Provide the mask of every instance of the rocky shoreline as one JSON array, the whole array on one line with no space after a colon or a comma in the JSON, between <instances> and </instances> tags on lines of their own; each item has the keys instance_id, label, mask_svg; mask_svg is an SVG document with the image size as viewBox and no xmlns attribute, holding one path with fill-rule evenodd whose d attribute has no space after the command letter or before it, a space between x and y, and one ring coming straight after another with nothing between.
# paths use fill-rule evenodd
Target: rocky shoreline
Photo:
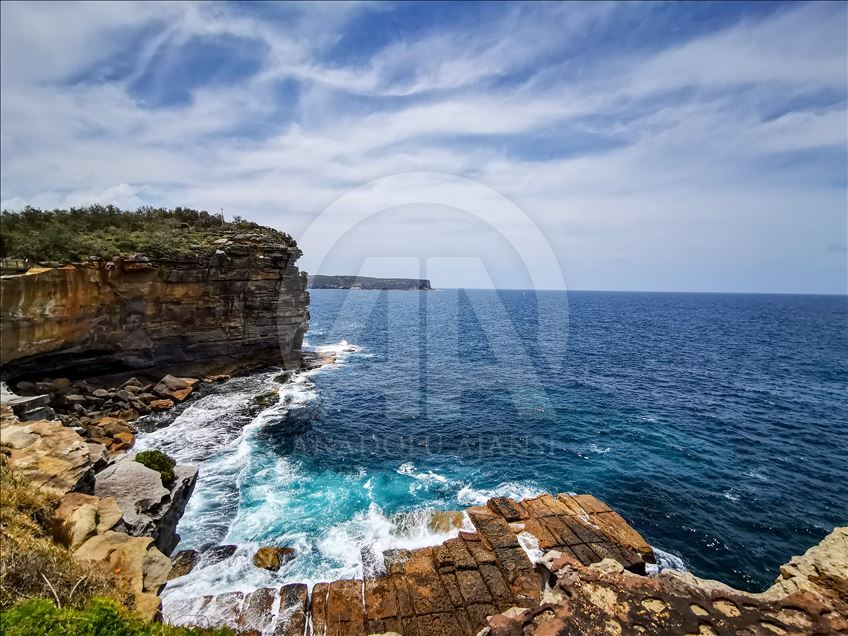
<instances>
[{"instance_id":1,"label":"rocky shoreline","mask_svg":"<svg viewBox=\"0 0 848 636\"><path fill-rule=\"evenodd\" d=\"M653 549L622 517L591 495L557 494L516 501L501 497L465 511L475 529L431 548L386 551L379 567L366 568L366 577L315 584L310 591L305 584L294 583L247 593L235 592L180 601L170 612L182 623L216 627L226 625L241 634L301 635L308 624L312 634L324 636L364 636L368 634L518 636L533 634L841 634L848 626L848 528L837 528L823 542L781 568L781 574L774 586L760 595L743 592L714 581L702 580L688 573L666 570L655 576L646 575L646 565L654 561Z\"/></svg>"},{"instance_id":2,"label":"rocky shoreline","mask_svg":"<svg viewBox=\"0 0 848 636\"><path fill-rule=\"evenodd\" d=\"M208 627L227 626L242 634L300 635L309 625L312 634L489 634L500 636L537 633L682 634L838 633L848 627L848 529L838 528L817 547L783 567L777 583L764 594L750 594L687 574L665 570L658 576L646 576L646 565L656 561L650 545L621 516L593 496L560 494L521 500L493 498L486 505L441 515L459 535L435 547L388 551L363 568L365 577L317 584L311 590L299 583L182 601L168 612L183 623ZM226 558L237 546L216 546L200 554L191 550L169 557L180 540L175 530L198 478L196 467L175 465L173 482L166 485L159 473L133 460L131 450L135 437L133 420L160 400L169 409L226 376L189 378L167 375L156 381L132 378L113 388L95 382L58 379L18 383L15 388L25 393L47 389L49 393L21 396L4 389L0 434L9 466L36 486L57 490L62 497L56 513L57 537L78 559L115 574L132 590L134 611L149 619L160 618L160 593L168 581ZM275 570L292 556L285 548L261 548L254 558L255 566ZM300 367L305 370L334 362L331 355L306 355ZM458 530L467 518L476 531ZM52 413L57 419L32 419Z\"/></svg>"}]
</instances>

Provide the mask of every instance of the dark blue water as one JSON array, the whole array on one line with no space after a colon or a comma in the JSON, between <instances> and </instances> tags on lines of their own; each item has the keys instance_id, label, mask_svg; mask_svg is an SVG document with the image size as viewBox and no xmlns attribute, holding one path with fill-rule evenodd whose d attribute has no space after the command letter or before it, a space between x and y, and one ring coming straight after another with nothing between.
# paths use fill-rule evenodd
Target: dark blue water
<instances>
[{"instance_id":1,"label":"dark blue water","mask_svg":"<svg viewBox=\"0 0 848 636\"><path fill-rule=\"evenodd\" d=\"M389 292L314 290L308 344L340 351L339 366L313 374L249 427L250 434L232 433L229 451L201 464L202 481L180 528L187 546L212 539L260 544L275 541L297 545L303 555L278 576L288 580L353 575L362 546L427 542L426 530L397 531L405 511L463 508L500 493L520 497L543 491L592 492L622 513L653 545L679 557L692 572L750 590L764 589L777 575L779 565L818 542L832 527L848 522L848 299L844 297L769 295L491 291Z\"/></svg>"}]
</instances>

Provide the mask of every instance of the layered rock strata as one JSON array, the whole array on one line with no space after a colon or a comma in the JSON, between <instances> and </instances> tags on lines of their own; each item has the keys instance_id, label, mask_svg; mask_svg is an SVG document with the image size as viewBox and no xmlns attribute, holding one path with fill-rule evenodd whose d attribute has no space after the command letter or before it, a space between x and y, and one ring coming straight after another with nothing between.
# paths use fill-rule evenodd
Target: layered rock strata
<instances>
[{"instance_id":1,"label":"layered rock strata","mask_svg":"<svg viewBox=\"0 0 848 636\"><path fill-rule=\"evenodd\" d=\"M78 377L165 367L190 362L248 359L287 364L297 361L308 320L308 295L305 276L294 265L301 253L294 241L272 242L264 235L233 235L220 238L213 257L154 259L140 256L54 267L37 267L20 274L2 276L0 304L3 337L0 352L5 377L40 377L44 375Z\"/></svg>"}]
</instances>

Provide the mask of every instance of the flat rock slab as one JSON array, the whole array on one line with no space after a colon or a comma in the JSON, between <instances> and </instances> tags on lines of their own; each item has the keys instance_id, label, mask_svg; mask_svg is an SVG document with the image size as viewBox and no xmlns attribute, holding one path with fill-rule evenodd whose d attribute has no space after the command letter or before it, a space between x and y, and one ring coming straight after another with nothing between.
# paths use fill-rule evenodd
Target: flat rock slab
<instances>
[{"instance_id":1,"label":"flat rock slab","mask_svg":"<svg viewBox=\"0 0 848 636\"><path fill-rule=\"evenodd\" d=\"M438 546L412 550L396 549L383 552L384 575L372 571L364 580L352 579L315 584L307 603L306 585L286 585L274 594L273 589L258 590L245 598L228 624L235 625L245 633L261 633L279 636L302 636L311 617L312 633L319 636L361 636L394 632L408 636L474 636L487 624L488 618L514 607L529 608L539 606L543 581L518 541L518 533L531 533L544 548L563 548L574 561L593 563L605 557L616 559L622 567L644 567L644 562L632 546L642 547L644 540L605 505L594 499L565 499L546 495L519 502L504 497L491 500L487 505L470 508L466 512L477 532L462 532ZM235 605L234 596L214 597L206 609L217 612L225 605ZM605 515L603 523L593 524L593 516ZM280 611L271 617L278 598Z\"/></svg>"}]
</instances>

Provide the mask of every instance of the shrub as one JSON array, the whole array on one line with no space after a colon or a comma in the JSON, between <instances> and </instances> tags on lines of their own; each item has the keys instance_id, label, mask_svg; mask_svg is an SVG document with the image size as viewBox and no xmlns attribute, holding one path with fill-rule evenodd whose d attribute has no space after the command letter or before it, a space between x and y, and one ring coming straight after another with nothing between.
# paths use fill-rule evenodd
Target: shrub
<instances>
[{"instance_id":1,"label":"shrub","mask_svg":"<svg viewBox=\"0 0 848 636\"><path fill-rule=\"evenodd\" d=\"M246 233L261 234L273 240L293 245L291 237L277 230L235 217L234 221L226 221L219 215L183 208L168 209L145 207L132 212L113 207L96 205L80 208L45 210L30 207L17 211L2 210L2 232L0 236L0 257L28 259L36 263L49 261L78 262L92 256L109 259L118 256L140 253L153 258L161 258L211 255L217 247L212 242L225 234Z\"/></svg>"},{"instance_id":2,"label":"shrub","mask_svg":"<svg viewBox=\"0 0 848 636\"><path fill-rule=\"evenodd\" d=\"M163 452L158 450L149 450L140 452L134 457L134 460L149 468L158 472L162 479L163 485L168 486L172 485L176 478L173 470L176 465L176 461Z\"/></svg>"},{"instance_id":3,"label":"shrub","mask_svg":"<svg viewBox=\"0 0 848 636\"><path fill-rule=\"evenodd\" d=\"M111 575L78 562L67 548L55 542L51 536L52 519L59 497L52 491L34 487L14 473L6 464L5 458L0 454L0 490L2 497L0 508L0 608L7 608L25 598L58 599L63 606L84 606L93 595L118 597L120 593Z\"/></svg>"},{"instance_id":4,"label":"shrub","mask_svg":"<svg viewBox=\"0 0 848 636\"><path fill-rule=\"evenodd\" d=\"M84 609L64 608L60 609L48 601L42 600L29 600L0 613L0 629L4 636L206 636L222 636L232 634L229 629L206 629L195 627L180 627L148 622L130 614L113 601L99 598L91 601Z\"/></svg>"}]
</instances>

